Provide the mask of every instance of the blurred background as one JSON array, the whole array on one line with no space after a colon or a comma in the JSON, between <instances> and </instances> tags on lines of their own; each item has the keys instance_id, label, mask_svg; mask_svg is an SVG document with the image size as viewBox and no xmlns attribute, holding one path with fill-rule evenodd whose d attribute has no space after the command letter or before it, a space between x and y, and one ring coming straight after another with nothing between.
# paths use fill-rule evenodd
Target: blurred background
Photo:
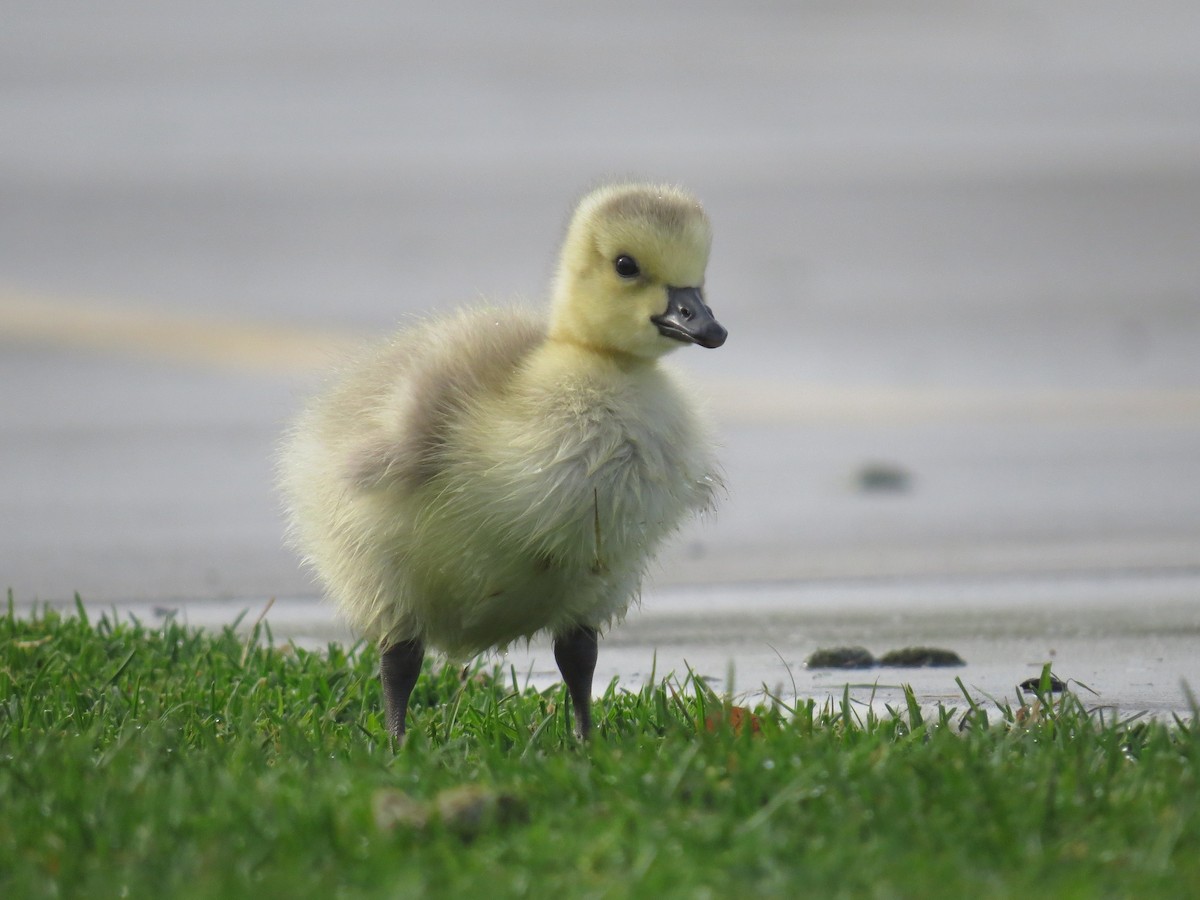
<instances>
[{"instance_id":1,"label":"blurred background","mask_svg":"<svg viewBox=\"0 0 1200 900\"><path fill-rule=\"evenodd\" d=\"M707 393L723 444L730 494L716 518L689 528L658 566L655 585L851 583L857 580L1200 572L1200 6L1193 2L1046 2L554 3L63 2L5 3L0 31L0 581L22 602L84 596L88 601L307 598L318 591L284 547L270 460L282 429L342 349L410 317L486 296L541 302L572 201L601 177L624 174L681 182L703 198L716 230L707 294L731 338L720 351L683 350L672 357Z\"/></svg>"}]
</instances>

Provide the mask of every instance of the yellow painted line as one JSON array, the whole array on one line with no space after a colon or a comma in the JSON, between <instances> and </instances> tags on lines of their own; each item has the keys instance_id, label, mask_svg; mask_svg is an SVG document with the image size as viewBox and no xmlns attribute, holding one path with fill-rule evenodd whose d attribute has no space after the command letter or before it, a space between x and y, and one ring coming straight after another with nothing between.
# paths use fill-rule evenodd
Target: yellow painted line
<instances>
[{"instance_id":1,"label":"yellow painted line","mask_svg":"<svg viewBox=\"0 0 1200 900\"><path fill-rule=\"evenodd\" d=\"M141 307L111 305L105 302L22 296L0 292L0 342L75 349L263 373L298 374L328 365L347 349L362 343L362 335L308 330L234 320L215 316L196 316Z\"/></svg>"},{"instance_id":2,"label":"yellow painted line","mask_svg":"<svg viewBox=\"0 0 1200 900\"><path fill-rule=\"evenodd\" d=\"M1200 388L1146 390L964 389L881 385L852 387L711 375L688 380L700 386L709 406L720 421L735 424L907 424L944 421L1030 421L1115 424L1162 423L1200 424ZM201 316L95 301L39 297L0 292L0 343L75 349L273 375L299 375L327 369L348 351L373 337L359 332L303 329L210 316Z\"/></svg>"},{"instance_id":3,"label":"yellow painted line","mask_svg":"<svg viewBox=\"0 0 1200 900\"><path fill-rule=\"evenodd\" d=\"M743 424L767 423L816 424L907 424L944 421L965 422L1020 422L1116 424L1151 423L1200 424L1200 388L1142 390L1010 389L868 386L854 387L730 379L704 383L710 406L721 421Z\"/></svg>"}]
</instances>

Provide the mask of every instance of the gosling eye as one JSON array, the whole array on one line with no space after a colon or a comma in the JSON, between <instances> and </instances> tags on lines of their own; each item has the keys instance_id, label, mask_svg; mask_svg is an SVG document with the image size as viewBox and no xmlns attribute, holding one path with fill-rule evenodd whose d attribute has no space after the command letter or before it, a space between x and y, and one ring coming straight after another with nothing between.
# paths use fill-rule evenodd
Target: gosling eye
<instances>
[{"instance_id":1,"label":"gosling eye","mask_svg":"<svg viewBox=\"0 0 1200 900\"><path fill-rule=\"evenodd\" d=\"M630 256L624 254L617 257L614 261L614 268L616 272L621 278L630 279L637 277L640 273L640 269L635 259Z\"/></svg>"}]
</instances>

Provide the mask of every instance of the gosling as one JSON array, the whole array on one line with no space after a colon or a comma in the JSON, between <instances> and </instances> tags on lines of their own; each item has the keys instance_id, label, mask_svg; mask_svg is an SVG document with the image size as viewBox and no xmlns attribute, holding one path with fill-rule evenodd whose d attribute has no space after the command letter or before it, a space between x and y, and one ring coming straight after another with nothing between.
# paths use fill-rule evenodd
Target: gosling
<instances>
[{"instance_id":1,"label":"gosling","mask_svg":"<svg viewBox=\"0 0 1200 900\"><path fill-rule=\"evenodd\" d=\"M574 212L560 253L548 321L518 309L484 308L430 320L401 333L348 368L328 392L314 400L287 436L279 467L293 541L350 624L382 649L381 674L388 728L399 741L404 737L408 704L428 647L460 660L542 632L552 634L555 658L572 701L577 735L590 735L592 686L600 630L622 617L638 596L643 575L660 543L688 517L711 507L721 483L707 428L691 402L696 390L659 365L660 357L685 344L719 348L728 336L706 303L703 284L711 240L708 218L695 198L673 186L614 183L586 194Z\"/></svg>"}]
</instances>

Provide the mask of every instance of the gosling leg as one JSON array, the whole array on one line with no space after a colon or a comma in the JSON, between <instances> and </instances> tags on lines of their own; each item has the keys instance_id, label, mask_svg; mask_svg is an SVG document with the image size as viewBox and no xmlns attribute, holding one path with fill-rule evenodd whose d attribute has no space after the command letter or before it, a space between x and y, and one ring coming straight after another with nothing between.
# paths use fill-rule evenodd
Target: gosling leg
<instances>
[{"instance_id":1,"label":"gosling leg","mask_svg":"<svg viewBox=\"0 0 1200 900\"><path fill-rule=\"evenodd\" d=\"M415 639L397 643L384 651L381 658L380 673L385 703L387 724L390 731L398 740L403 741L406 725L406 715L410 697L421 670L425 650L422 641Z\"/></svg>"},{"instance_id":2,"label":"gosling leg","mask_svg":"<svg viewBox=\"0 0 1200 900\"><path fill-rule=\"evenodd\" d=\"M582 739L588 739L591 729L591 697L593 676L598 654L597 629L582 626L555 638L554 645L555 659L571 698L574 710L576 734Z\"/></svg>"}]
</instances>

